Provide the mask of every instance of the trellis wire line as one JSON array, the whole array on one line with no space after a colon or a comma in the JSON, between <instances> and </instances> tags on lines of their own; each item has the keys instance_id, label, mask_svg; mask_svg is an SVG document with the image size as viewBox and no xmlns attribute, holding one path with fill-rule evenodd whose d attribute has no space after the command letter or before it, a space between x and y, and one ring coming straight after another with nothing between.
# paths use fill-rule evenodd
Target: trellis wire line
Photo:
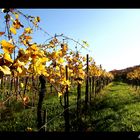
<instances>
[{"instance_id":1,"label":"trellis wire line","mask_svg":"<svg viewBox=\"0 0 140 140\"><path fill-rule=\"evenodd\" d=\"M47 125L57 117L62 116L64 112L68 109L71 109L77 105L77 104L78 103L74 104L65 109L64 111L60 113L56 116L54 117L42 126L38 129L38 131L45 127ZM81 101L84 101L84 99L81 99ZM83 98L84 98L84 97L83 96Z\"/></svg>"},{"instance_id":2,"label":"trellis wire line","mask_svg":"<svg viewBox=\"0 0 140 140\"><path fill-rule=\"evenodd\" d=\"M23 14L21 11L17 10L17 12L21 14L23 16L28 20L34 24L32 20L29 20L29 19L31 16ZM51 37L53 36L51 35L47 32L41 27L38 25L37 28L38 28L44 32L46 34Z\"/></svg>"}]
</instances>

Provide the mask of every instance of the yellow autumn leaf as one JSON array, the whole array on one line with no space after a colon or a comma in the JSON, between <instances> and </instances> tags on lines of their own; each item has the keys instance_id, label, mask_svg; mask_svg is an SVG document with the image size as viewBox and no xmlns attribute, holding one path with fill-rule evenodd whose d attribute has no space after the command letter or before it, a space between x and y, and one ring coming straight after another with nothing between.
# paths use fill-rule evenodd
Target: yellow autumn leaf
<instances>
[{"instance_id":1,"label":"yellow autumn leaf","mask_svg":"<svg viewBox=\"0 0 140 140\"><path fill-rule=\"evenodd\" d=\"M18 13L14 12L14 14L17 20L19 17Z\"/></svg>"},{"instance_id":2,"label":"yellow autumn leaf","mask_svg":"<svg viewBox=\"0 0 140 140\"><path fill-rule=\"evenodd\" d=\"M14 27L10 27L10 31L14 34L16 34L16 29Z\"/></svg>"},{"instance_id":3,"label":"yellow autumn leaf","mask_svg":"<svg viewBox=\"0 0 140 140\"><path fill-rule=\"evenodd\" d=\"M22 71L21 67L18 67L17 70L19 73L22 73Z\"/></svg>"},{"instance_id":4,"label":"yellow autumn leaf","mask_svg":"<svg viewBox=\"0 0 140 140\"><path fill-rule=\"evenodd\" d=\"M41 57L41 62L43 63L48 61L49 59L47 57L43 57L42 59Z\"/></svg>"},{"instance_id":5,"label":"yellow autumn leaf","mask_svg":"<svg viewBox=\"0 0 140 140\"><path fill-rule=\"evenodd\" d=\"M31 46L32 50L37 51L40 49L37 47L37 44L34 44Z\"/></svg>"},{"instance_id":6,"label":"yellow autumn leaf","mask_svg":"<svg viewBox=\"0 0 140 140\"><path fill-rule=\"evenodd\" d=\"M24 40L25 39L29 41L33 38L30 36L24 36Z\"/></svg>"},{"instance_id":7,"label":"yellow autumn leaf","mask_svg":"<svg viewBox=\"0 0 140 140\"><path fill-rule=\"evenodd\" d=\"M35 17L35 21L38 22L40 22L40 17L36 16L38 17Z\"/></svg>"},{"instance_id":8,"label":"yellow autumn leaf","mask_svg":"<svg viewBox=\"0 0 140 140\"><path fill-rule=\"evenodd\" d=\"M20 87L23 88L24 86L24 84L22 83L20 83Z\"/></svg>"},{"instance_id":9,"label":"yellow autumn leaf","mask_svg":"<svg viewBox=\"0 0 140 140\"><path fill-rule=\"evenodd\" d=\"M65 78L61 83L62 85L66 85L70 86L71 82L69 80L65 80Z\"/></svg>"},{"instance_id":10,"label":"yellow autumn leaf","mask_svg":"<svg viewBox=\"0 0 140 140\"><path fill-rule=\"evenodd\" d=\"M6 53L5 52L3 56L4 60L10 61L9 62L13 63L13 61L10 56L10 55Z\"/></svg>"},{"instance_id":11,"label":"yellow autumn leaf","mask_svg":"<svg viewBox=\"0 0 140 140\"><path fill-rule=\"evenodd\" d=\"M32 33L32 29L29 27L28 27L24 29L24 32L30 34Z\"/></svg>"},{"instance_id":12,"label":"yellow autumn leaf","mask_svg":"<svg viewBox=\"0 0 140 140\"><path fill-rule=\"evenodd\" d=\"M59 66L56 66L55 68L58 72L60 70Z\"/></svg>"},{"instance_id":13,"label":"yellow autumn leaf","mask_svg":"<svg viewBox=\"0 0 140 140\"><path fill-rule=\"evenodd\" d=\"M54 79L50 79L50 82L53 83L56 81Z\"/></svg>"},{"instance_id":14,"label":"yellow autumn leaf","mask_svg":"<svg viewBox=\"0 0 140 140\"><path fill-rule=\"evenodd\" d=\"M68 80L65 81L66 85L70 86L71 82Z\"/></svg>"},{"instance_id":15,"label":"yellow autumn leaf","mask_svg":"<svg viewBox=\"0 0 140 140\"><path fill-rule=\"evenodd\" d=\"M72 73L70 73L70 76L73 77L75 75Z\"/></svg>"},{"instance_id":16,"label":"yellow autumn leaf","mask_svg":"<svg viewBox=\"0 0 140 140\"><path fill-rule=\"evenodd\" d=\"M83 69L82 68L78 70L79 75L80 74L84 74L85 73Z\"/></svg>"},{"instance_id":17,"label":"yellow autumn leaf","mask_svg":"<svg viewBox=\"0 0 140 140\"><path fill-rule=\"evenodd\" d=\"M58 97L59 97L63 95L62 92L58 92Z\"/></svg>"},{"instance_id":18,"label":"yellow autumn leaf","mask_svg":"<svg viewBox=\"0 0 140 140\"><path fill-rule=\"evenodd\" d=\"M20 66L24 66L25 64L25 63L18 60L14 62L13 66L17 67Z\"/></svg>"},{"instance_id":19,"label":"yellow autumn leaf","mask_svg":"<svg viewBox=\"0 0 140 140\"><path fill-rule=\"evenodd\" d=\"M50 76L49 75L46 71L43 71L42 74L43 75L46 77Z\"/></svg>"},{"instance_id":20,"label":"yellow autumn leaf","mask_svg":"<svg viewBox=\"0 0 140 140\"><path fill-rule=\"evenodd\" d=\"M60 63L63 63L64 61L63 57L62 59L61 57L59 60Z\"/></svg>"},{"instance_id":21,"label":"yellow autumn leaf","mask_svg":"<svg viewBox=\"0 0 140 140\"><path fill-rule=\"evenodd\" d=\"M17 61L18 65L20 66L24 66L25 64L25 63L18 60Z\"/></svg>"},{"instance_id":22,"label":"yellow autumn leaf","mask_svg":"<svg viewBox=\"0 0 140 140\"><path fill-rule=\"evenodd\" d=\"M5 65L1 66L0 67L0 71L4 72L2 73L6 75L12 74L11 73L10 68Z\"/></svg>"},{"instance_id":23,"label":"yellow autumn leaf","mask_svg":"<svg viewBox=\"0 0 140 140\"><path fill-rule=\"evenodd\" d=\"M11 53L9 54L13 53L13 51L15 47L14 45L9 42L5 41L7 40L2 40L0 43L5 54L6 53Z\"/></svg>"},{"instance_id":24,"label":"yellow autumn leaf","mask_svg":"<svg viewBox=\"0 0 140 140\"><path fill-rule=\"evenodd\" d=\"M81 65L80 63L78 66L78 69L82 69L83 67L82 63Z\"/></svg>"},{"instance_id":25,"label":"yellow autumn leaf","mask_svg":"<svg viewBox=\"0 0 140 140\"><path fill-rule=\"evenodd\" d=\"M66 52L68 49L68 48L67 44L61 44L62 52Z\"/></svg>"},{"instance_id":26,"label":"yellow autumn leaf","mask_svg":"<svg viewBox=\"0 0 140 140\"><path fill-rule=\"evenodd\" d=\"M59 57L59 56L58 52L53 52L52 54L52 58L55 59L58 57Z\"/></svg>"},{"instance_id":27,"label":"yellow autumn leaf","mask_svg":"<svg viewBox=\"0 0 140 140\"><path fill-rule=\"evenodd\" d=\"M60 77L60 75L61 77L60 72L55 72L55 75Z\"/></svg>"},{"instance_id":28,"label":"yellow autumn leaf","mask_svg":"<svg viewBox=\"0 0 140 140\"><path fill-rule=\"evenodd\" d=\"M26 46L28 46L28 42L25 38L25 40L22 40L22 43Z\"/></svg>"},{"instance_id":29,"label":"yellow autumn leaf","mask_svg":"<svg viewBox=\"0 0 140 140\"><path fill-rule=\"evenodd\" d=\"M62 51L60 49L59 54L59 56L62 57L63 55Z\"/></svg>"},{"instance_id":30,"label":"yellow autumn leaf","mask_svg":"<svg viewBox=\"0 0 140 140\"><path fill-rule=\"evenodd\" d=\"M20 23L19 19L15 19L15 21L14 21L12 26L16 29L20 29L20 27L25 27Z\"/></svg>"}]
</instances>

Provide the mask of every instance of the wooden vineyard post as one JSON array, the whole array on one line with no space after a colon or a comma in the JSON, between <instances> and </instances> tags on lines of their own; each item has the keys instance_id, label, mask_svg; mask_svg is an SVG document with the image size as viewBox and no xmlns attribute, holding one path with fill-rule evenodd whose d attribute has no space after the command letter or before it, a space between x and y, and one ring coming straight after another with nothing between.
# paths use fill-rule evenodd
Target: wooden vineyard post
<instances>
[{"instance_id":1,"label":"wooden vineyard post","mask_svg":"<svg viewBox=\"0 0 140 140\"><path fill-rule=\"evenodd\" d=\"M77 88L77 116L79 116L80 111L81 107L81 85L82 84L78 83ZM79 117L77 117L77 118L78 118Z\"/></svg>"},{"instance_id":2,"label":"wooden vineyard post","mask_svg":"<svg viewBox=\"0 0 140 140\"><path fill-rule=\"evenodd\" d=\"M10 95L11 97L11 90L12 92L11 87L11 78L12 77L8 76L8 82L7 80L8 84L8 88L7 86L8 92L7 91L9 97ZM10 105L10 100L8 100L8 105Z\"/></svg>"},{"instance_id":3,"label":"wooden vineyard post","mask_svg":"<svg viewBox=\"0 0 140 140\"><path fill-rule=\"evenodd\" d=\"M43 122L45 126L44 129L45 133L47 130L47 109L44 110Z\"/></svg>"},{"instance_id":4,"label":"wooden vineyard post","mask_svg":"<svg viewBox=\"0 0 140 140\"><path fill-rule=\"evenodd\" d=\"M16 100L17 102L17 98L18 92L17 94L18 85L16 84L18 84L17 80L18 82L18 77L14 77L14 90L16 94Z\"/></svg>"},{"instance_id":5,"label":"wooden vineyard post","mask_svg":"<svg viewBox=\"0 0 140 140\"><path fill-rule=\"evenodd\" d=\"M99 77L97 75L95 85L95 97L98 91L98 87L99 83L98 85L99 81Z\"/></svg>"},{"instance_id":6,"label":"wooden vineyard post","mask_svg":"<svg viewBox=\"0 0 140 140\"><path fill-rule=\"evenodd\" d=\"M28 77L26 77L25 80L25 85L23 93L24 97L27 89L27 87Z\"/></svg>"},{"instance_id":7,"label":"wooden vineyard post","mask_svg":"<svg viewBox=\"0 0 140 140\"><path fill-rule=\"evenodd\" d=\"M64 95L64 112L65 126L65 132L69 132L69 128L70 130L69 125L69 110L68 106L69 108L69 103L68 90L68 84L66 87L66 91ZM66 66L66 80L68 80L68 66Z\"/></svg>"},{"instance_id":8,"label":"wooden vineyard post","mask_svg":"<svg viewBox=\"0 0 140 140\"><path fill-rule=\"evenodd\" d=\"M13 79L14 78L10 77L10 95L12 95L13 87Z\"/></svg>"},{"instance_id":9,"label":"wooden vineyard post","mask_svg":"<svg viewBox=\"0 0 140 140\"><path fill-rule=\"evenodd\" d=\"M1 84L2 96L2 101L4 99L5 91L5 77L3 75Z\"/></svg>"},{"instance_id":10,"label":"wooden vineyard post","mask_svg":"<svg viewBox=\"0 0 140 140\"><path fill-rule=\"evenodd\" d=\"M88 95L89 91L88 92L89 80L88 71L89 61L89 57L87 53L87 65L86 72L87 74L86 85L85 98L85 109L87 110L88 99Z\"/></svg>"},{"instance_id":11,"label":"wooden vineyard post","mask_svg":"<svg viewBox=\"0 0 140 140\"><path fill-rule=\"evenodd\" d=\"M89 99L91 104L91 99L92 87L92 79L93 78L89 77L89 83L90 87L89 85L90 93L90 98Z\"/></svg>"},{"instance_id":12,"label":"wooden vineyard post","mask_svg":"<svg viewBox=\"0 0 140 140\"><path fill-rule=\"evenodd\" d=\"M36 105L35 104L36 91L35 88L36 86L34 76L32 76L32 88L33 86L32 91L34 93L32 97L32 106Z\"/></svg>"},{"instance_id":13,"label":"wooden vineyard post","mask_svg":"<svg viewBox=\"0 0 140 140\"><path fill-rule=\"evenodd\" d=\"M2 85L0 86L2 90L3 88L3 76L2 76L0 84Z\"/></svg>"},{"instance_id":14,"label":"wooden vineyard post","mask_svg":"<svg viewBox=\"0 0 140 140\"><path fill-rule=\"evenodd\" d=\"M17 102L19 91L19 77L17 77L13 80L15 80L15 86L14 84L15 87L16 99Z\"/></svg>"},{"instance_id":15,"label":"wooden vineyard post","mask_svg":"<svg viewBox=\"0 0 140 140\"><path fill-rule=\"evenodd\" d=\"M39 128L42 132L43 129L40 129L40 128L43 124L42 115L41 116L42 112L41 114L42 110L42 105L43 101L46 91L46 80L44 76L42 75L40 75L39 78L41 86L41 89L39 94L39 98L37 110L37 121L38 125L37 123L38 130Z\"/></svg>"},{"instance_id":16,"label":"wooden vineyard post","mask_svg":"<svg viewBox=\"0 0 140 140\"><path fill-rule=\"evenodd\" d=\"M96 77L92 76L92 94L95 95L95 78Z\"/></svg>"},{"instance_id":17,"label":"wooden vineyard post","mask_svg":"<svg viewBox=\"0 0 140 140\"><path fill-rule=\"evenodd\" d=\"M81 85L82 84L78 83L77 88L77 118L78 130L82 129L81 128Z\"/></svg>"},{"instance_id":18,"label":"wooden vineyard post","mask_svg":"<svg viewBox=\"0 0 140 140\"><path fill-rule=\"evenodd\" d=\"M53 87L51 84L50 87L50 91L51 95L53 93L52 89Z\"/></svg>"}]
</instances>

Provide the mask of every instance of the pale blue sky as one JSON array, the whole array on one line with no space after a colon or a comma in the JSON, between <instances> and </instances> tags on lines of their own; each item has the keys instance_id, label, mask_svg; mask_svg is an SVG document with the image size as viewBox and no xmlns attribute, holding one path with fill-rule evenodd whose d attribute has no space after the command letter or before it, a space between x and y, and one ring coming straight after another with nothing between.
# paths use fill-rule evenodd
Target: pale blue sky
<instances>
[{"instance_id":1,"label":"pale blue sky","mask_svg":"<svg viewBox=\"0 0 140 140\"><path fill-rule=\"evenodd\" d=\"M83 56L87 53L94 58L97 64L101 64L107 71L114 69L120 69L125 68L131 66L140 64L140 9L19 9L24 13L29 15L38 16L41 18L40 26L52 35L56 34L60 34L62 33L67 36L79 41L84 40L88 42L92 51L93 52L89 52L82 50ZM38 30L34 35L34 40L38 43L42 43L49 37L43 33Z\"/></svg>"}]
</instances>

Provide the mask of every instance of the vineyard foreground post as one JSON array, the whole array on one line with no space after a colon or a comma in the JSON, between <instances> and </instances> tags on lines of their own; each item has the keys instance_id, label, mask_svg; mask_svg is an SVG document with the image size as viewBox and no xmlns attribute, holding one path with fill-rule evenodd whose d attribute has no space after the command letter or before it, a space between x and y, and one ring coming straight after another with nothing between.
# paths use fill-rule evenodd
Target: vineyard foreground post
<instances>
[{"instance_id":1,"label":"vineyard foreground post","mask_svg":"<svg viewBox=\"0 0 140 140\"><path fill-rule=\"evenodd\" d=\"M41 114L42 110L42 107L43 99L45 95L46 91L46 81L44 76L42 75L40 75L39 78L41 85L41 89L39 95L39 100L37 110L37 119L38 125L37 126L39 130L40 128L43 124L42 115L41 116L42 112Z\"/></svg>"}]
</instances>

